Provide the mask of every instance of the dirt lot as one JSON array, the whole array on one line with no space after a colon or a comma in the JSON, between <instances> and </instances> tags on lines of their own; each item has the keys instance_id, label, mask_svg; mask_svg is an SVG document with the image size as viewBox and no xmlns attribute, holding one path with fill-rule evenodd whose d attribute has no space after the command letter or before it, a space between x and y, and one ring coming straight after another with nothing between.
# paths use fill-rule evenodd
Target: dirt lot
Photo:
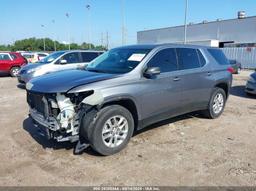
<instances>
[{"instance_id":1,"label":"dirt lot","mask_svg":"<svg viewBox=\"0 0 256 191\"><path fill-rule=\"evenodd\" d=\"M150 127L146 130L135 135L125 150L113 156L105 157L99 156L89 148L84 154L77 156L73 155L72 144L55 144L47 142L39 136L27 117L28 109L24 90L17 87L16 79L8 77L0 77L0 84L0 185L22 185L26 186L67 185L125 185L129 186L136 185L181 185L186 186L247 185L256 185L256 109L256 97L247 97L244 91L244 85L250 73L245 71L235 77L232 91L224 113L219 119L213 120L205 119L195 114L178 117Z\"/></svg>"}]
</instances>

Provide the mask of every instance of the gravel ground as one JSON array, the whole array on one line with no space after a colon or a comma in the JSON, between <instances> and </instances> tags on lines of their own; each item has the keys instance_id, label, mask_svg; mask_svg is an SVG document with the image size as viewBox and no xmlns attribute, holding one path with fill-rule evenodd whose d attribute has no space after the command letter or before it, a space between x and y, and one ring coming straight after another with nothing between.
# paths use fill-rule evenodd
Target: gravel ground
<instances>
[{"instance_id":1,"label":"gravel ground","mask_svg":"<svg viewBox=\"0 0 256 191\"><path fill-rule=\"evenodd\" d=\"M135 135L131 140L126 149L115 155L107 157L100 156L89 148L81 155L77 156L73 155L73 144L57 144L46 141L38 135L27 116L28 112L25 90L17 87L17 82L16 78L4 77L0 78L0 186L53 186L62 185L66 186L81 185L91 186L100 185L106 185L133 186L137 185L174 186L246 186L256 186L256 138L256 97L248 97L244 92L244 87L247 78L251 72L244 70L241 74L235 75L232 91L223 114L220 118L213 120L205 119L196 114L189 114L156 124Z\"/></svg>"}]
</instances>

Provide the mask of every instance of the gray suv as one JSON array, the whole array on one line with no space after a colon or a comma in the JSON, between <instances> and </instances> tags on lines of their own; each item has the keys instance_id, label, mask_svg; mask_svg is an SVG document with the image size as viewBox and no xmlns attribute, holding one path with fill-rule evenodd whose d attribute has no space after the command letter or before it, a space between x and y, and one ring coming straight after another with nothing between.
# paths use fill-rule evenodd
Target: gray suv
<instances>
[{"instance_id":1,"label":"gray suv","mask_svg":"<svg viewBox=\"0 0 256 191\"><path fill-rule=\"evenodd\" d=\"M193 111L202 111L208 118L217 118L223 112L232 82L232 69L227 59L220 49L189 45L165 44L163 45L139 45L127 46L113 49L101 55L82 70L72 70L49 74L32 80L26 84L27 94L27 99L30 109L29 114L35 124L48 139L53 139L59 142L66 141L77 142L77 150L89 145L101 155L110 155L116 153L123 149L127 144L134 132L156 122Z\"/></svg>"}]
</instances>

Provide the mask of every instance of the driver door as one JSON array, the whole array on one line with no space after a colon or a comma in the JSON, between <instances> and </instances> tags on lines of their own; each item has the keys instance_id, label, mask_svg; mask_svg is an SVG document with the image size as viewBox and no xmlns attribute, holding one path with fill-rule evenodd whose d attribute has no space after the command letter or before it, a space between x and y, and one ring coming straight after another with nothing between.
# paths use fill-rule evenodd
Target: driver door
<instances>
[{"instance_id":1,"label":"driver door","mask_svg":"<svg viewBox=\"0 0 256 191\"><path fill-rule=\"evenodd\" d=\"M141 108L143 112L142 119L147 119L148 123L159 121L173 116L174 115L179 113L179 108L183 107L182 106L181 99L182 92L181 94L181 81L179 77L179 73L178 69L176 51L174 48L165 48L156 53L147 64L147 68L154 67L159 67L161 73L153 78L152 79L144 78L142 83L145 88L142 92L144 93L141 96Z\"/></svg>"},{"instance_id":2,"label":"driver door","mask_svg":"<svg viewBox=\"0 0 256 191\"><path fill-rule=\"evenodd\" d=\"M78 52L73 52L65 54L62 58L60 58L58 62L59 66L59 70L64 70L75 69L79 68L79 67L81 63L80 53Z\"/></svg>"}]
</instances>

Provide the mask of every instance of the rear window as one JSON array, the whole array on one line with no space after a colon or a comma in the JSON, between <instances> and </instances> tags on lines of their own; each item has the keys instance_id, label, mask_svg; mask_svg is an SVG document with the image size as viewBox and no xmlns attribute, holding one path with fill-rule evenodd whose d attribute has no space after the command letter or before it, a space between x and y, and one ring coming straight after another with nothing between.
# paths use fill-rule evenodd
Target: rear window
<instances>
[{"instance_id":1,"label":"rear window","mask_svg":"<svg viewBox=\"0 0 256 191\"><path fill-rule=\"evenodd\" d=\"M100 55L101 54L103 53L99 52L82 52L81 55L82 53L82 58L83 62L90 62Z\"/></svg>"},{"instance_id":2,"label":"rear window","mask_svg":"<svg viewBox=\"0 0 256 191\"><path fill-rule=\"evenodd\" d=\"M217 49L208 49L208 51L220 65L229 65L230 63L222 51Z\"/></svg>"},{"instance_id":3,"label":"rear window","mask_svg":"<svg viewBox=\"0 0 256 191\"><path fill-rule=\"evenodd\" d=\"M14 54L10 54L10 55L12 58L14 60L18 58L18 56Z\"/></svg>"},{"instance_id":4,"label":"rear window","mask_svg":"<svg viewBox=\"0 0 256 191\"><path fill-rule=\"evenodd\" d=\"M197 50L200 62L202 68L206 63L206 61L200 50Z\"/></svg>"}]
</instances>

